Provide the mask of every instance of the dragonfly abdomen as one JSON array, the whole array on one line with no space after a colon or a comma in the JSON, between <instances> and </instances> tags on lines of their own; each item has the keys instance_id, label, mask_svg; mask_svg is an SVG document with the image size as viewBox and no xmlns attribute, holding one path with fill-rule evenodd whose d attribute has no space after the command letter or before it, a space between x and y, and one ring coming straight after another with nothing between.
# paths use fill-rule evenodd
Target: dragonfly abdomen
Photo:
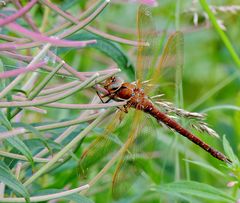
<instances>
[{"instance_id":1,"label":"dragonfly abdomen","mask_svg":"<svg viewBox=\"0 0 240 203\"><path fill-rule=\"evenodd\" d=\"M145 108L141 109L145 112L148 113L157 119L158 122L163 123L180 134L187 138L191 141L199 146L209 153L213 156L222 161L226 162L231 163L231 162L227 157L204 142L196 136L186 129L184 128L178 123L167 115L163 113L150 101L149 102L145 102Z\"/></svg>"}]
</instances>

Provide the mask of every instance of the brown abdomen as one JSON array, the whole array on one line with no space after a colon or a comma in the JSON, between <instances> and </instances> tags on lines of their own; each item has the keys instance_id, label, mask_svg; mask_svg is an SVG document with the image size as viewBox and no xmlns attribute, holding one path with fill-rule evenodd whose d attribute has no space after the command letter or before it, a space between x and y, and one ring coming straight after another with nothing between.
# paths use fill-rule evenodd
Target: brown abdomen
<instances>
[{"instance_id":1,"label":"brown abdomen","mask_svg":"<svg viewBox=\"0 0 240 203\"><path fill-rule=\"evenodd\" d=\"M150 102L144 101L144 106L145 106L142 110L147 113L148 113L157 119L159 123L160 122L163 123L169 127L173 129L180 134L187 138L191 141L196 144L209 153L214 157L222 161L226 162L231 163L231 160L230 160L224 155L220 152L216 150L204 142L189 131L188 130L184 128L174 120L172 119L167 115L163 113L155 106Z\"/></svg>"}]
</instances>

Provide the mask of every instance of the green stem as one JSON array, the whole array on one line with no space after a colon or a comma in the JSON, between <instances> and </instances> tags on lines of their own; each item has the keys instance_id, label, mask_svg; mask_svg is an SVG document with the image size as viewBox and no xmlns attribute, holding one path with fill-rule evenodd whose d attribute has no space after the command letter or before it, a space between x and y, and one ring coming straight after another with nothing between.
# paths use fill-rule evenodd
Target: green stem
<instances>
[{"instance_id":1,"label":"green stem","mask_svg":"<svg viewBox=\"0 0 240 203\"><path fill-rule=\"evenodd\" d=\"M106 112L101 115L87 127L78 135L69 143L59 152L46 164L42 167L31 177L24 183L24 186L26 186L30 184L38 178L49 170L60 158L66 155L66 153L70 152L87 134L103 120L106 116L110 114L111 110L107 110Z\"/></svg>"},{"instance_id":2,"label":"green stem","mask_svg":"<svg viewBox=\"0 0 240 203\"><path fill-rule=\"evenodd\" d=\"M80 124L81 123L90 121L96 118L100 114L95 114L83 118L79 118L67 121L59 122L51 124L45 125L43 125L35 127L37 131L45 131L49 130L62 128L71 126ZM27 129L23 128L18 128L14 129L10 128L9 131L0 133L0 141L7 138L21 134L27 133L31 132ZM1 110L0 113L1 115Z\"/></svg>"},{"instance_id":3,"label":"green stem","mask_svg":"<svg viewBox=\"0 0 240 203\"><path fill-rule=\"evenodd\" d=\"M81 191L85 190L89 188L89 185L85 185L69 190L56 193L50 194L45 195L37 196L30 197L30 202L40 202L44 201L51 200L68 196L74 194L75 194ZM23 198L0 198L0 202L10 202L12 203L23 202L23 203L27 201Z\"/></svg>"},{"instance_id":4,"label":"green stem","mask_svg":"<svg viewBox=\"0 0 240 203\"><path fill-rule=\"evenodd\" d=\"M50 97L43 99L34 100L30 101L16 102L0 102L0 108L13 107L22 107L35 106L42 105L54 102L60 100L64 99L69 96L85 88L89 87L89 84L93 84L92 85L96 84L96 82L90 83L93 81L100 75L96 73L91 77L79 85L78 85L70 90L63 93L61 93L55 96Z\"/></svg>"},{"instance_id":5,"label":"green stem","mask_svg":"<svg viewBox=\"0 0 240 203\"><path fill-rule=\"evenodd\" d=\"M183 51L181 48L181 40L178 36L176 39L176 58L177 62L176 67L176 75L175 73L176 85L175 83L176 89L175 93L176 97L175 98L177 106L179 106L181 109L183 105L182 82L182 78L183 64L179 62L184 59L179 58L182 56L181 50L182 51ZM180 180L181 169L180 168L179 152L176 147L175 160L175 180ZM180 27L180 0L177 0L176 4L175 13L175 26L177 31L179 31ZM179 142L178 138L178 134L177 136L175 135L174 141L175 145Z\"/></svg>"},{"instance_id":6,"label":"green stem","mask_svg":"<svg viewBox=\"0 0 240 203\"><path fill-rule=\"evenodd\" d=\"M29 99L31 100L35 98L39 93L47 84L59 69L63 66L64 62L63 60L55 69L53 69L51 73L47 75L48 76L44 78L44 79L33 91L29 93L28 98ZM14 110L11 116L11 118L12 118L18 114L22 109L20 108L18 108Z\"/></svg>"},{"instance_id":7,"label":"green stem","mask_svg":"<svg viewBox=\"0 0 240 203\"><path fill-rule=\"evenodd\" d=\"M0 150L0 156L6 157L19 160L28 161L29 161L25 156L13 153L11 153ZM41 158L35 157L33 158L34 162L40 162L38 163L47 162L50 160L46 158Z\"/></svg>"},{"instance_id":8,"label":"green stem","mask_svg":"<svg viewBox=\"0 0 240 203\"><path fill-rule=\"evenodd\" d=\"M207 0L199 0L199 1L202 6L202 7L207 14L213 26L219 35L221 39L225 45L230 54L232 58L236 64L239 69L240 67L240 60L237 54L232 45L232 44L225 33L220 27L217 21L217 20L209 7L206 1Z\"/></svg>"},{"instance_id":9,"label":"green stem","mask_svg":"<svg viewBox=\"0 0 240 203\"><path fill-rule=\"evenodd\" d=\"M178 32L180 29L180 0L177 0L176 4L175 17L175 27Z\"/></svg>"},{"instance_id":10,"label":"green stem","mask_svg":"<svg viewBox=\"0 0 240 203\"><path fill-rule=\"evenodd\" d=\"M38 86L34 88L34 90L29 93L28 99L32 100L33 99L37 96L40 92L48 83L62 66L63 66L65 62L63 60L57 67L52 70L52 72L49 72L51 73L47 75L39 85L36 85Z\"/></svg>"}]
</instances>

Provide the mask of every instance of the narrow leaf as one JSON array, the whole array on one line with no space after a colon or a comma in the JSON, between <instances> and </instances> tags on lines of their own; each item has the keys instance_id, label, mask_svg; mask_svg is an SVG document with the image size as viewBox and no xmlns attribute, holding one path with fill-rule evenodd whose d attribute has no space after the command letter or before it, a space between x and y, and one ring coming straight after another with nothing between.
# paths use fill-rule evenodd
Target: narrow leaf
<instances>
[{"instance_id":1,"label":"narrow leaf","mask_svg":"<svg viewBox=\"0 0 240 203\"><path fill-rule=\"evenodd\" d=\"M7 143L11 145L11 146L15 148L26 157L33 167L34 163L33 159L32 154L28 148L21 139L16 136L13 137L11 137L6 139Z\"/></svg>"},{"instance_id":2,"label":"narrow leaf","mask_svg":"<svg viewBox=\"0 0 240 203\"><path fill-rule=\"evenodd\" d=\"M238 165L240 164L238 159L236 155L234 153L227 139L226 138L225 134L223 137L223 144L224 150L226 154L232 162Z\"/></svg>"},{"instance_id":3,"label":"narrow leaf","mask_svg":"<svg viewBox=\"0 0 240 203\"><path fill-rule=\"evenodd\" d=\"M6 127L6 128L10 130L12 128L11 125L11 124L6 117L2 111L0 111L0 124L1 124Z\"/></svg>"},{"instance_id":4,"label":"narrow leaf","mask_svg":"<svg viewBox=\"0 0 240 203\"><path fill-rule=\"evenodd\" d=\"M226 175L219 170L212 166L202 162L193 161L189 160L185 160L188 162L196 165L206 169L207 171L217 175L224 176Z\"/></svg>"},{"instance_id":5,"label":"narrow leaf","mask_svg":"<svg viewBox=\"0 0 240 203\"><path fill-rule=\"evenodd\" d=\"M33 158L31 153L27 146L25 145L23 141L16 136L12 137L10 137L5 140L8 144L17 149L28 159L32 166L33 166L34 162L33 163ZM11 124L6 117L2 112L1 110L0 113L0 124L1 124L7 128L9 130L13 129L12 128Z\"/></svg>"},{"instance_id":6,"label":"narrow leaf","mask_svg":"<svg viewBox=\"0 0 240 203\"><path fill-rule=\"evenodd\" d=\"M13 175L8 167L4 162L0 161L0 182L2 182L19 194L23 196L26 200L28 203L29 201L29 195L26 189L21 182L17 180L15 176Z\"/></svg>"},{"instance_id":7,"label":"narrow leaf","mask_svg":"<svg viewBox=\"0 0 240 203\"><path fill-rule=\"evenodd\" d=\"M13 123L13 126L16 127L22 127L26 129L30 132L34 134L37 138L39 138L45 146L46 147L47 147L50 152L51 153L52 153L51 149L48 143L48 139L47 139L43 136L42 136L41 132L39 132L36 128L31 125L24 123L20 123L21 122L17 123Z\"/></svg>"},{"instance_id":8,"label":"narrow leaf","mask_svg":"<svg viewBox=\"0 0 240 203\"><path fill-rule=\"evenodd\" d=\"M76 34L71 36L70 39L73 40L91 40L96 39L98 43L86 45L88 46L86 47L90 47L98 49L100 51L109 57L116 62L120 69L126 73L130 78L132 81L134 78L134 68L131 62L127 56L123 51L117 44L103 38L99 36L95 35L91 33L82 33L80 34Z\"/></svg>"},{"instance_id":9,"label":"narrow leaf","mask_svg":"<svg viewBox=\"0 0 240 203\"><path fill-rule=\"evenodd\" d=\"M204 199L213 200L216 202L220 201L231 202L235 202L235 199L233 198L225 192L224 192L221 190L206 184L193 181L179 181L177 182L170 183L168 184L164 184L156 188L157 191L165 193L174 193L184 195L182 194L186 195L198 197Z\"/></svg>"}]
</instances>

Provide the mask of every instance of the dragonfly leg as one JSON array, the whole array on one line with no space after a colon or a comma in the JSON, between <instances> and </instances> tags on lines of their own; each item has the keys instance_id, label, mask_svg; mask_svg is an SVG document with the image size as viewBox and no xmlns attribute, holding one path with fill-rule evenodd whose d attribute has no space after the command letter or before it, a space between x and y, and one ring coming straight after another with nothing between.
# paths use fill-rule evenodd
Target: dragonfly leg
<instances>
[{"instance_id":1,"label":"dragonfly leg","mask_svg":"<svg viewBox=\"0 0 240 203\"><path fill-rule=\"evenodd\" d=\"M122 107L122 111L125 111L123 112L128 113L128 107L129 106L125 105Z\"/></svg>"},{"instance_id":2,"label":"dragonfly leg","mask_svg":"<svg viewBox=\"0 0 240 203\"><path fill-rule=\"evenodd\" d=\"M125 112L123 113L128 113L128 109L127 111L128 107L125 105L122 107L117 107L119 110Z\"/></svg>"},{"instance_id":3,"label":"dragonfly leg","mask_svg":"<svg viewBox=\"0 0 240 203\"><path fill-rule=\"evenodd\" d=\"M130 107L126 104L126 105L121 106L123 107L117 107L119 110L125 112L123 113L128 113L128 108Z\"/></svg>"},{"instance_id":4,"label":"dragonfly leg","mask_svg":"<svg viewBox=\"0 0 240 203\"><path fill-rule=\"evenodd\" d=\"M111 95L109 93L104 95L100 95L100 94L97 90L96 92L102 103L107 103L113 98L109 97L106 101L103 101L103 98Z\"/></svg>"}]
</instances>

